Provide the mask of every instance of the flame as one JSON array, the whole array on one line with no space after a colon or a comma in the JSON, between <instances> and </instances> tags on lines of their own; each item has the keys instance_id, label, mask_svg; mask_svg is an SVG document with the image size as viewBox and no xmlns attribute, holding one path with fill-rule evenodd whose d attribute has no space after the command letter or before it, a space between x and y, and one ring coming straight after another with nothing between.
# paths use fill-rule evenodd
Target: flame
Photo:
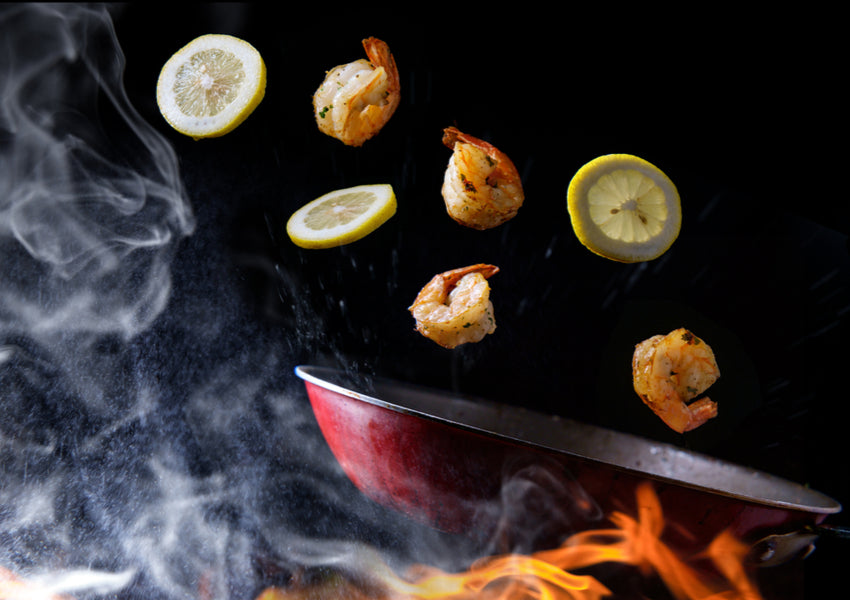
<instances>
[{"instance_id":1,"label":"flame","mask_svg":"<svg viewBox=\"0 0 850 600\"><path fill-rule=\"evenodd\" d=\"M347 597L395 600L462 600L469 599L518 600L597 600L613 593L594 576L573 573L604 563L617 563L636 567L644 577L658 576L675 600L762 600L757 587L745 568L746 545L727 532L719 534L693 562L708 561L714 569L699 568L681 557L661 539L665 526L661 504L651 485L646 483L636 488L637 517L615 511L608 518L614 527L581 532L570 536L560 547L527 555L511 554L480 559L465 572L453 574L422 565L414 566L402 579L384 565L379 565L370 575L380 581L382 592L366 596L353 590ZM325 598L319 590L316 595L302 596L302 592L268 588L257 600L284 600L294 598Z\"/></svg>"},{"instance_id":2,"label":"flame","mask_svg":"<svg viewBox=\"0 0 850 600\"><path fill-rule=\"evenodd\" d=\"M650 484L646 483L636 489L637 511L636 517L617 511L608 516L612 527L579 532L567 538L560 547L526 555L514 553L478 559L466 572L450 573L424 565L415 565L401 578L376 556L365 560L366 565L354 580L337 575L309 585L297 584L284 589L269 586L256 600L281 600L339 598L355 600L597 600L610 596L612 592L593 575L575 573L608 562L636 567L644 578L657 577L676 600L763 600L745 565L749 548L729 532L722 532L697 556L687 561L662 540L665 522L660 501ZM0 566L0 600L71 600L68 596L57 594L57 585L46 586L37 581L20 578ZM199 598L212 597L212 591L202 584ZM122 579L122 586L126 584L127 574L118 574Z\"/></svg>"}]
</instances>

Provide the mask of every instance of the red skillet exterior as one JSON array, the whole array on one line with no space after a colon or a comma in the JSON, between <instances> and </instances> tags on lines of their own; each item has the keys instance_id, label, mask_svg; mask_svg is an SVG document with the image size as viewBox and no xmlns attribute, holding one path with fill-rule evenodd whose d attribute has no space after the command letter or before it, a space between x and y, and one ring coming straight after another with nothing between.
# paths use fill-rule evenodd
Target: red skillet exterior
<instances>
[{"instance_id":1,"label":"red skillet exterior","mask_svg":"<svg viewBox=\"0 0 850 600\"><path fill-rule=\"evenodd\" d=\"M577 491L586 502L595 503L598 510L579 510L588 518L585 527L599 526L598 519L616 509L635 514L635 489L646 477L561 453L515 444L497 437L480 434L449 424L397 411L341 394L306 381L308 395L318 423L331 450L350 480L368 497L381 504L402 512L414 520L450 533L471 532L485 536L500 524L492 522L494 513L480 510L482 503L494 500L512 466L534 463L547 466L550 475L562 476L562 484L552 488L564 494L563 503L576 504ZM725 529L740 538L753 540L777 531L793 531L821 522L826 516L815 512L792 510L748 502L664 481L655 481L654 488L661 502L668 531L681 533L681 543L700 549ZM570 527L581 526L573 520Z\"/></svg>"}]
</instances>

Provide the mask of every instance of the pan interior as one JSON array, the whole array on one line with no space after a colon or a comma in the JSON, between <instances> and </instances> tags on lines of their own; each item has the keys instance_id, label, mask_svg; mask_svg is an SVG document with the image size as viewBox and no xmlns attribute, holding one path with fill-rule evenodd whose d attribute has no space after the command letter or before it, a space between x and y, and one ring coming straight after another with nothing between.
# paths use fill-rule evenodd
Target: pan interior
<instances>
[{"instance_id":1,"label":"pan interior","mask_svg":"<svg viewBox=\"0 0 850 600\"><path fill-rule=\"evenodd\" d=\"M521 408L379 378L366 378L355 382L344 372L330 368L301 366L296 368L296 374L303 379L341 394L384 408L450 424L457 427L523 445L540 448L599 463L635 474L762 504L797 510L829 514L839 512L842 508L837 501L815 490L763 472L639 437Z\"/></svg>"}]
</instances>

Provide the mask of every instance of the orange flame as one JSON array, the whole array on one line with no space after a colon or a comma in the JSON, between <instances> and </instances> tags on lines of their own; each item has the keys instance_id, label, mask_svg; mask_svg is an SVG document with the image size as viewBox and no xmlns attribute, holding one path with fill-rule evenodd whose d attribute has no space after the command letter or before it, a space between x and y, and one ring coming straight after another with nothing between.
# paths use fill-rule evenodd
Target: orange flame
<instances>
[{"instance_id":1,"label":"orange flame","mask_svg":"<svg viewBox=\"0 0 850 600\"><path fill-rule=\"evenodd\" d=\"M760 595L744 564L748 548L731 534L723 532L713 541L699 558L710 561L716 573L690 565L660 539L665 526L660 500L648 482L637 488L637 518L621 512L613 512L609 518L614 527L578 533L568 538L559 548L526 555L511 554L480 559L465 572L454 574L420 565L410 570L405 578L397 577L384 565L371 575L378 578L384 592L377 595L351 595L357 598L378 598L390 600L463 600L468 599L519 600L595 600L611 595L611 591L593 576L575 574L571 572L606 563L618 563L637 567L644 576L657 576L676 600L762 600ZM258 600L281 600L306 597L297 593L270 588Z\"/></svg>"}]
</instances>

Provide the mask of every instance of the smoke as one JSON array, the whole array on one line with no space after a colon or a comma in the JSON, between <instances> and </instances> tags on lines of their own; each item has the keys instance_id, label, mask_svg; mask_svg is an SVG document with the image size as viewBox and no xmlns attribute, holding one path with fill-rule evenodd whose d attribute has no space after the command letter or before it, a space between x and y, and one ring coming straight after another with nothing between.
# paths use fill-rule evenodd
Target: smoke
<instances>
[{"instance_id":1,"label":"smoke","mask_svg":"<svg viewBox=\"0 0 850 600\"><path fill-rule=\"evenodd\" d=\"M303 396L280 382L294 367L283 359L293 351L285 335L270 338L246 322L239 299L220 274L215 281L189 282L177 296L171 275L181 248L195 238L195 221L171 145L135 112L123 88L124 57L104 5L50 4L0 5L0 262L0 525L0 566L31 583L42 594L68 592L78 597L246 598L257 592L258 581L275 581L265 571L288 573L298 566L285 550L295 543L307 549L322 539L370 533L384 536L391 526L361 499L356 498L322 440Z\"/></svg>"},{"instance_id":2,"label":"smoke","mask_svg":"<svg viewBox=\"0 0 850 600\"><path fill-rule=\"evenodd\" d=\"M30 574L42 590L102 593L125 586L136 569L121 562L117 543L91 534L109 524L94 491L134 476L135 464L114 448L116 433L149 421L156 407L160 391L137 370L138 352L128 343L149 329L167 306L171 293L171 264L180 240L193 233L194 216L182 187L175 154L169 144L136 113L123 89L124 59L105 6L54 4L5 4L0 7L0 278L0 457L4 474L0 489L0 565Z\"/></svg>"},{"instance_id":3,"label":"smoke","mask_svg":"<svg viewBox=\"0 0 850 600\"><path fill-rule=\"evenodd\" d=\"M0 566L40 586L42 592L69 592L76 597L249 598L263 585L303 568L370 563L374 546L389 548L401 559L414 547L417 558L438 566L472 551L453 539L450 553L439 533L375 506L354 490L327 449L304 397L302 382L290 382L292 353L315 340L300 331L268 332L248 319L226 276L176 287L171 274L183 250L196 239L195 220L172 147L134 109L123 88L124 58L107 11L102 5L48 4L0 4L0 321ZM507 488L508 496L485 509L499 515L524 498L546 502L536 491L545 475L527 473ZM294 308L298 320L315 318L315 309L306 298ZM287 272L277 273L284 284L298 285ZM208 256L200 245L189 249Z\"/></svg>"},{"instance_id":4,"label":"smoke","mask_svg":"<svg viewBox=\"0 0 850 600\"><path fill-rule=\"evenodd\" d=\"M140 118L125 95L122 83L124 61L106 9L79 5L23 4L0 7L0 38L4 47L0 55L0 257L0 334L42 335L72 332L115 333L127 339L146 329L165 307L170 291L170 261L180 238L192 233L193 215L181 187L176 157L168 143Z\"/></svg>"}]
</instances>

